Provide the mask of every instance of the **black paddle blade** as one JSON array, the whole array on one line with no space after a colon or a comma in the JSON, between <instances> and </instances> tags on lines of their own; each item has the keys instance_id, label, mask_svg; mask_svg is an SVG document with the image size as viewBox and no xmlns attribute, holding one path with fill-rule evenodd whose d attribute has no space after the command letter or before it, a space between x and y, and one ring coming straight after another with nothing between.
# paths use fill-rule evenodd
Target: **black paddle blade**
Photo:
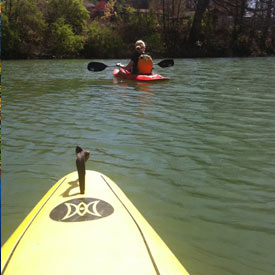
<instances>
[{"instance_id":1,"label":"black paddle blade","mask_svg":"<svg viewBox=\"0 0 275 275\"><path fill-rule=\"evenodd\" d=\"M174 65L174 60L172 59L166 59L161 61L156 65L158 65L163 68L168 67L170 67Z\"/></svg>"},{"instance_id":2,"label":"black paddle blade","mask_svg":"<svg viewBox=\"0 0 275 275\"><path fill-rule=\"evenodd\" d=\"M94 72L103 71L107 66L108 68L108 66L102 63L98 62L90 62L88 65L87 69L90 71Z\"/></svg>"}]
</instances>

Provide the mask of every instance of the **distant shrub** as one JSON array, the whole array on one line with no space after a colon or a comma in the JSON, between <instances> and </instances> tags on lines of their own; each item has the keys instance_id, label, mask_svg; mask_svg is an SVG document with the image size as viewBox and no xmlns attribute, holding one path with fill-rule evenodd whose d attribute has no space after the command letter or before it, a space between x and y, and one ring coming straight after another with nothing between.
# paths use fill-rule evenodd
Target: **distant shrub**
<instances>
[{"instance_id":1,"label":"distant shrub","mask_svg":"<svg viewBox=\"0 0 275 275\"><path fill-rule=\"evenodd\" d=\"M81 0L47 0L46 3L46 10L44 7L43 11L44 9L47 14L48 22L51 23L56 22L59 18L63 18L65 23L66 24L70 25L74 34L81 35L86 31L87 20L89 19L89 14L87 10L83 5L83 1Z\"/></svg>"},{"instance_id":2,"label":"distant shrub","mask_svg":"<svg viewBox=\"0 0 275 275\"><path fill-rule=\"evenodd\" d=\"M119 56L123 55L123 51L126 51L122 40L118 33L110 27L102 24L99 22L94 20L89 27L87 38L84 49L84 56L87 58L116 58Z\"/></svg>"},{"instance_id":3,"label":"distant shrub","mask_svg":"<svg viewBox=\"0 0 275 275\"><path fill-rule=\"evenodd\" d=\"M119 14L120 18L120 32L122 35L124 40L128 43L133 43L139 39L144 39L144 37L154 36L156 32L158 32L157 25L158 27L158 22L156 14L153 10L144 13L134 9L130 7L120 7L118 14Z\"/></svg>"},{"instance_id":4,"label":"distant shrub","mask_svg":"<svg viewBox=\"0 0 275 275\"><path fill-rule=\"evenodd\" d=\"M2 43L6 46L1 48L2 59L3 58L16 58L20 56L20 33L18 28L16 24L13 24L9 22L8 18L4 13L2 16Z\"/></svg>"},{"instance_id":5,"label":"distant shrub","mask_svg":"<svg viewBox=\"0 0 275 275\"><path fill-rule=\"evenodd\" d=\"M47 25L43 17L43 13L39 9L36 4L34 0L28 1L17 1L15 5L11 0L8 6L6 2L3 6L2 21L2 42L5 47L3 47L2 58L17 58L22 57L26 58L31 57L36 57L40 55L43 51L44 34L47 27Z\"/></svg>"},{"instance_id":6,"label":"distant shrub","mask_svg":"<svg viewBox=\"0 0 275 275\"><path fill-rule=\"evenodd\" d=\"M72 26L65 24L65 20L63 18L59 18L55 23L51 24L50 29L50 31L48 39L48 45L49 54L52 56L60 58L61 57L65 57L74 56L78 54L83 47L83 39L81 36L73 34Z\"/></svg>"}]
</instances>

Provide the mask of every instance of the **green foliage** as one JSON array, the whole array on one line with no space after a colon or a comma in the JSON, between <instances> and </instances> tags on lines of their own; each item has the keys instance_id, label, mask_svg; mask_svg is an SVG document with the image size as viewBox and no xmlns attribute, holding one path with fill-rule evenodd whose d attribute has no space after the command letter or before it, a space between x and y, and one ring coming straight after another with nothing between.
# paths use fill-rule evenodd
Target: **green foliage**
<instances>
[{"instance_id":1,"label":"green foliage","mask_svg":"<svg viewBox=\"0 0 275 275\"><path fill-rule=\"evenodd\" d=\"M64 18L60 18L50 26L50 32L48 38L48 44L49 54L52 56L58 57L60 58L65 57L76 56L83 48L83 40L82 36L78 35L74 35L72 28L70 25L65 23L65 19Z\"/></svg>"},{"instance_id":2,"label":"green foliage","mask_svg":"<svg viewBox=\"0 0 275 275\"><path fill-rule=\"evenodd\" d=\"M211 36L215 34L215 23L213 15L207 11L206 11L203 17L201 25L201 33L204 39L208 39L206 38L210 35Z\"/></svg>"},{"instance_id":3,"label":"green foliage","mask_svg":"<svg viewBox=\"0 0 275 275\"><path fill-rule=\"evenodd\" d=\"M275 35L273 39L272 40L272 35L271 30L269 34L269 35L266 40L265 42L265 46L267 54L268 55L274 55L275 53Z\"/></svg>"},{"instance_id":4,"label":"green foliage","mask_svg":"<svg viewBox=\"0 0 275 275\"><path fill-rule=\"evenodd\" d=\"M112 58L129 57L136 40L141 39L147 43L147 49L153 57L170 56L182 57L193 56L244 56L275 55L275 23L273 16L274 7L271 5L263 7L262 13L257 12L257 16L243 17L245 7L232 2L221 1L222 5L217 9L209 5L199 22L199 34L195 36L196 41L191 43L190 34L195 21L187 7L192 1L172 0L165 1L165 18L160 14L164 2L155 0L146 1L126 0L108 0L103 17L92 19L83 4L83 0L2 0L2 54L2 58L13 58L62 57ZM152 9L140 11L137 7L146 7L147 3ZM85 0L96 4L100 0ZM203 0L196 3L208 3ZM224 21L226 24L217 24ZM243 4L249 2L242 1Z\"/></svg>"},{"instance_id":5,"label":"green foliage","mask_svg":"<svg viewBox=\"0 0 275 275\"><path fill-rule=\"evenodd\" d=\"M88 12L82 4L82 0L52 0L48 1L42 0L36 0L10 1L4 1L2 18L3 22L2 33L2 40L4 45L2 53L3 58L52 57L52 56L59 57L77 56L83 48L83 42L87 24L87 21L89 17Z\"/></svg>"},{"instance_id":6,"label":"green foliage","mask_svg":"<svg viewBox=\"0 0 275 275\"><path fill-rule=\"evenodd\" d=\"M208 11L204 13L203 19L201 25L201 37L200 41L197 41L196 45L198 50L199 50L201 56L217 56L215 57L223 56L227 56L230 51L229 49L231 33L227 31L226 30L221 32L218 28L217 25L215 14L213 14Z\"/></svg>"},{"instance_id":7,"label":"green foliage","mask_svg":"<svg viewBox=\"0 0 275 275\"><path fill-rule=\"evenodd\" d=\"M3 23L2 27L3 33L3 44L7 46L3 52L3 56L8 57L13 54L16 56L20 54L21 56L26 57L30 55L33 56L38 56L41 54L44 34L47 26L42 13L39 9L35 0L29 0L27 1L21 1L16 4L18 5L10 5L7 9L5 4L3 10Z\"/></svg>"},{"instance_id":8,"label":"green foliage","mask_svg":"<svg viewBox=\"0 0 275 275\"><path fill-rule=\"evenodd\" d=\"M72 26L72 29L75 34L82 34L86 29L87 21L89 18L89 14L85 7L83 5L81 0L49 0L48 5L48 14L49 22L52 23L56 21L60 18L63 18L66 24Z\"/></svg>"},{"instance_id":9,"label":"green foliage","mask_svg":"<svg viewBox=\"0 0 275 275\"><path fill-rule=\"evenodd\" d=\"M88 32L88 36L85 47L84 54L86 58L115 58L122 55L124 48L123 42L118 33L111 28L97 21L93 21L90 26Z\"/></svg>"},{"instance_id":10,"label":"green foliage","mask_svg":"<svg viewBox=\"0 0 275 275\"><path fill-rule=\"evenodd\" d=\"M153 56L162 56L165 52L164 44L160 32L154 32L156 33L143 37L144 41L146 41L147 47L147 51Z\"/></svg>"},{"instance_id":11,"label":"green foliage","mask_svg":"<svg viewBox=\"0 0 275 275\"><path fill-rule=\"evenodd\" d=\"M164 50L164 45L161 32L160 33L159 22L156 13L152 9L146 12L142 12L135 9L129 6L123 5L118 5L117 7L118 21L116 27L123 41L131 47L137 40L141 39L145 41L147 45L147 49L153 56L156 55L158 56L163 54Z\"/></svg>"},{"instance_id":12,"label":"green foliage","mask_svg":"<svg viewBox=\"0 0 275 275\"><path fill-rule=\"evenodd\" d=\"M20 52L19 48L20 44L20 39L19 30L17 26L14 22L10 22L8 18L5 14L2 14L2 26L4 26L2 29L2 45L6 45L2 48L2 57L5 58L15 58L20 56Z\"/></svg>"},{"instance_id":13,"label":"green foliage","mask_svg":"<svg viewBox=\"0 0 275 275\"><path fill-rule=\"evenodd\" d=\"M155 12L151 9L150 12L143 13L136 10L130 7L126 7L121 10L119 14L121 17L121 23L120 30L123 38L125 42L132 43L136 41L136 40L140 39L154 35L157 30L158 21Z\"/></svg>"},{"instance_id":14,"label":"green foliage","mask_svg":"<svg viewBox=\"0 0 275 275\"><path fill-rule=\"evenodd\" d=\"M102 19L112 20L112 19L117 17L117 13L115 9L116 0L110 0L106 3L105 8L104 17L103 15Z\"/></svg>"},{"instance_id":15,"label":"green foliage","mask_svg":"<svg viewBox=\"0 0 275 275\"><path fill-rule=\"evenodd\" d=\"M239 34L241 35L238 35L237 39L234 44L234 48L235 52L238 52L238 55L243 56L247 56L251 54L250 49L250 43L248 35L244 34Z\"/></svg>"}]
</instances>

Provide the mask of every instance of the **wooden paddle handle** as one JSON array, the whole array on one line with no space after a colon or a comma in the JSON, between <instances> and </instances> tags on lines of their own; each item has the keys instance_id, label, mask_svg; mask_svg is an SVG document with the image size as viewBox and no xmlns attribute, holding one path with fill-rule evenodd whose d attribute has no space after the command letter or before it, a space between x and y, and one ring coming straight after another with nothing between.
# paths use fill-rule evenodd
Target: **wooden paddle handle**
<instances>
[{"instance_id":1,"label":"wooden paddle handle","mask_svg":"<svg viewBox=\"0 0 275 275\"><path fill-rule=\"evenodd\" d=\"M76 149L76 165L78 173L79 179L80 193L83 194L85 193L85 173L86 175L85 163L88 159L90 155L90 152L82 149L81 147L77 146Z\"/></svg>"}]
</instances>

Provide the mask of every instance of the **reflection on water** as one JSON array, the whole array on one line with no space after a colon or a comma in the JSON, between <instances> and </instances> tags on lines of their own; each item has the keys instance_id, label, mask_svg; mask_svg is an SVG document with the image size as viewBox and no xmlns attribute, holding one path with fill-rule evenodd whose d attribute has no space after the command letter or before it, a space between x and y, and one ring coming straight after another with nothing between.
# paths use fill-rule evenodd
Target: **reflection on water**
<instances>
[{"instance_id":1,"label":"reflection on water","mask_svg":"<svg viewBox=\"0 0 275 275\"><path fill-rule=\"evenodd\" d=\"M125 80L121 80L114 77L113 80L113 84L118 85L122 87L127 89L130 88L134 89L134 90L143 92L152 93L153 84L154 85L158 84L161 82L154 82L138 81L134 81L128 80L130 81ZM163 84L165 84L165 82L161 83Z\"/></svg>"},{"instance_id":2,"label":"reflection on water","mask_svg":"<svg viewBox=\"0 0 275 275\"><path fill-rule=\"evenodd\" d=\"M45 61L11 61L3 63L3 129L2 150L3 162L2 185L2 242L6 240L16 227L44 194L57 180L75 169L74 148L79 145L91 151L91 156L87 163L88 169L100 171L114 180L125 192L161 236L191 274L272 274L274 270L275 242L274 217L275 139L275 81L272 73L275 68L275 58L257 58L249 59L177 59L174 67L156 70L162 75L171 77L170 81L163 83L138 83L113 79L111 70L91 74L86 68L89 61L81 60ZM117 60L104 60L105 64L115 64Z\"/></svg>"}]
</instances>

